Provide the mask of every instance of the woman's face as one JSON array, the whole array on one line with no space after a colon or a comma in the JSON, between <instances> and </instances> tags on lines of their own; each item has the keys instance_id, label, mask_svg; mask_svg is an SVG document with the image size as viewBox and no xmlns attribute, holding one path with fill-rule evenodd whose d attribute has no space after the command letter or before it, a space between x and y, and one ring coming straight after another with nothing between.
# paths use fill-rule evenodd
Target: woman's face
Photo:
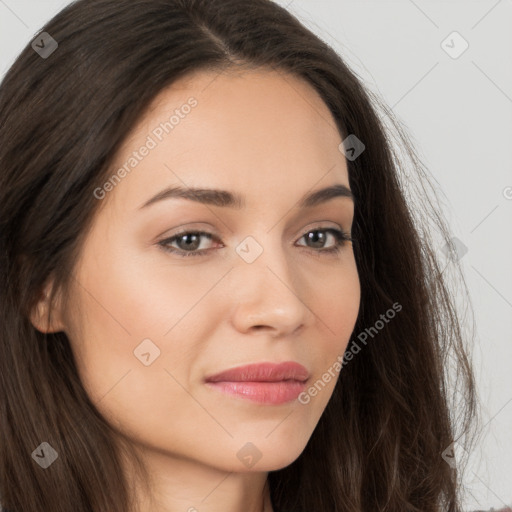
<instances>
[{"instance_id":1,"label":"woman's face","mask_svg":"<svg viewBox=\"0 0 512 512\"><path fill-rule=\"evenodd\" d=\"M289 74L254 70L243 73L197 72L160 94L119 152L108 183L95 193L102 206L87 237L75 273L74 301L61 310L63 327L71 342L81 379L93 402L110 423L135 444L157 454L236 472L276 470L293 462L301 454L332 394L337 378L322 377L344 352L356 322L360 297L360 285L351 242L337 241L334 230L350 233L354 211L353 199L339 194L307 206L300 204L306 195L337 184L349 188L347 165L339 146L341 139L328 108L312 88ZM303 364L309 375L307 383L206 384L206 377L247 364L292 362ZM198 196L205 201L160 194L169 187L215 189L227 192ZM228 193L241 197L243 206L225 200ZM183 236L183 232L206 232L208 234ZM318 381L316 394L306 392ZM327 251L338 246L339 252Z\"/></svg>"}]
</instances>

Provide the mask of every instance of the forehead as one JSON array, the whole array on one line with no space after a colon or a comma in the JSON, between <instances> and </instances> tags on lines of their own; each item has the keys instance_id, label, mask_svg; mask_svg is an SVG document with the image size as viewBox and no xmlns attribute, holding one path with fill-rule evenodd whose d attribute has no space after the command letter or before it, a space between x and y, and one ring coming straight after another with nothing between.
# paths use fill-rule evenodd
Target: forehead
<instances>
[{"instance_id":1,"label":"forehead","mask_svg":"<svg viewBox=\"0 0 512 512\"><path fill-rule=\"evenodd\" d=\"M123 178L110 195L127 202L134 208L138 208L150 197L166 186L223 188L243 193L249 206L252 199L261 203L262 196L267 200L280 196L303 196L307 190L337 183L348 184L348 172L345 158L338 148L341 139L331 112L312 86L296 76L281 71L257 69L251 70L204 71L185 76L160 93L153 101L116 156L112 172L124 168Z\"/></svg>"}]
</instances>

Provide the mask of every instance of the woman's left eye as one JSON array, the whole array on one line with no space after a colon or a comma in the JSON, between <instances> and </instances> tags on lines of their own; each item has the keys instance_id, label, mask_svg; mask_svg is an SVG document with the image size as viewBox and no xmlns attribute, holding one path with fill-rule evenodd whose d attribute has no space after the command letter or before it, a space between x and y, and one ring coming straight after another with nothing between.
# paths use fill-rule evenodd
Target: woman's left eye
<instances>
[{"instance_id":1,"label":"woman's left eye","mask_svg":"<svg viewBox=\"0 0 512 512\"><path fill-rule=\"evenodd\" d=\"M179 233L158 243L164 250L184 257L193 256L203 256L207 254L209 249L198 250L201 245L201 236L210 240L214 239L218 241L216 237L210 233L201 231L187 231ZM305 233L299 240L305 238L309 242L316 244L323 245L328 239L327 235L330 235L335 241L334 246L325 249L316 247L310 248L316 253L326 253L331 254L339 252L341 248L347 242L353 240L348 233L332 228L316 228ZM179 247L170 247L175 241Z\"/></svg>"}]
</instances>

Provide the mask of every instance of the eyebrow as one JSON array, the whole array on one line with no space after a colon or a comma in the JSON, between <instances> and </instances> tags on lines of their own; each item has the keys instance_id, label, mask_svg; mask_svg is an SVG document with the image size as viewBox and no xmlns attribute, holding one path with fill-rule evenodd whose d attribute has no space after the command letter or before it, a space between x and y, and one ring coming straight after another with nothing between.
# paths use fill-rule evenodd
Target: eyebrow
<instances>
[{"instance_id":1,"label":"eyebrow","mask_svg":"<svg viewBox=\"0 0 512 512\"><path fill-rule=\"evenodd\" d=\"M236 209L241 209L245 207L245 201L243 195L225 190L206 188L184 188L177 186L172 186L161 191L142 205L140 209L145 208L157 202L168 199L177 198L182 198L198 202L204 204L222 207L228 207ZM354 196L351 191L346 185L340 184L336 184L331 186L308 193L301 198L298 204L301 209L310 208L337 197L345 197L355 202Z\"/></svg>"}]
</instances>

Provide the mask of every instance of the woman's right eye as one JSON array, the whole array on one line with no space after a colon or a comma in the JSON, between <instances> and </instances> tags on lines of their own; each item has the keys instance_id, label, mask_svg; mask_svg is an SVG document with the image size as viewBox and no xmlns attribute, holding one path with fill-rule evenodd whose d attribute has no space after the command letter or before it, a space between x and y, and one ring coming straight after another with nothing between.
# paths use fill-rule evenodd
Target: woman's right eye
<instances>
[{"instance_id":1,"label":"woman's right eye","mask_svg":"<svg viewBox=\"0 0 512 512\"><path fill-rule=\"evenodd\" d=\"M193 256L202 256L207 254L208 250L206 249L199 250L201 237L205 237L211 240L215 237L211 233L199 231L191 231L179 233L158 243L164 250L184 257ZM184 245L185 249L171 247L170 244L176 242L180 245L180 241L185 241Z\"/></svg>"}]
</instances>

